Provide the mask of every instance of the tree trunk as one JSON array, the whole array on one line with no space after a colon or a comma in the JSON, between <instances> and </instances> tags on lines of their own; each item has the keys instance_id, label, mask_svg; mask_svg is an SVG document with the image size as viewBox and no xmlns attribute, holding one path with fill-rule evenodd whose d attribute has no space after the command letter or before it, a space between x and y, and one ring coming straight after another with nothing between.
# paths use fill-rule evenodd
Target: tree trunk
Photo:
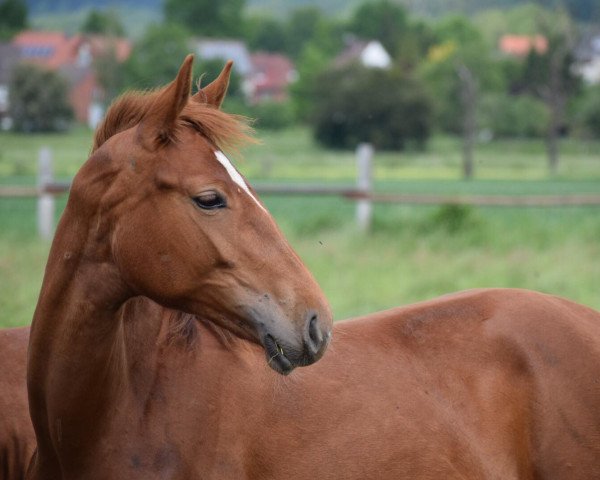
<instances>
[{"instance_id":1,"label":"tree trunk","mask_svg":"<svg viewBox=\"0 0 600 480\"><path fill-rule=\"evenodd\" d=\"M549 171L552 176L556 175L558 171L559 159L559 148L560 126L560 119L562 116L560 112L555 110L555 106L550 106L550 124L548 130L546 141L546 147L548 159L548 165Z\"/></svg>"},{"instance_id":2,"label":"tree trunk","mask_svg":"<svg viewBox=\"0 0 600 480\"><path fill-rule=\"evenodd\" d=\"M564 119L564 114L566 102L566 93L563 86L562 69L564 58L564 54L560 48L550 57L550 65L548 89L545 99L550 111L550 118L546 142L548 158L548 164L550 175L556 175L558 171L559 159L559 144L561 129Z\"/></svg>"},{"instance_id":3,"label":"tree trunk","mask_svg":"<svg viewBox=\"0 0 600 480\"><path fill-rule=\"evenodd\" d=\"M568 80L565 76L565 63L573 44L571 36L567 34L563 39L554 41L554 46L550 49L549 56L548 81L547 86L540 91L540 95L545 102L549 109L550 116L546 140L546 144L548 159L548 166L550 175L557 175L559 166L559 146L561 131L565 122L565 113L567 101L569 93L567 84Z\"/></svg>"},{"instance_id":4,"label":"tree trunk","mask_svg":"<svg viewBox=\"0 0 600 480\"><path fill-rule=\"evenodd\" d=\"M474 172L474 164L473 153L477 128L476 111L478 92L478 87L477 80L469 68L460 63L457 70L460 82L460 89L461 101L463 109L463 175L465 179L472 179Z\"/></svg>"}]
</instances>

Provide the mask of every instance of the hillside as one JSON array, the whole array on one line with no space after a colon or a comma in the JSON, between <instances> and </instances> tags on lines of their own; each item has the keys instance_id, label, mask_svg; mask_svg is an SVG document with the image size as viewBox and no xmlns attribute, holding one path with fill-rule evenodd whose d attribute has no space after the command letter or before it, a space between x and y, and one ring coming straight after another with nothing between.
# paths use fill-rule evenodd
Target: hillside
<instances>
[{"instance_id":1,"label":"hillside","mask_svg":"<svg viewBox=\"0 0 600 480\"><path fill-rule=\"evenodd\" d=\"M82 17L89 8L113 8L121 12L126 24L133 11L145 12L138 22L138 26L147 19L157 20L161 17L163 0L26 0L35 25L43 26L55 24L67 25L72 22L61 22L61 15ZM438 17L451 12L473 14L490 9L504 9L528 3L522 0L391 0L407 7L414 14L426 17ZM284 16L296 8L308 6L315 6L323 10L326 14L341 17L349 15L356 5L366 0L246 0L250 11L257 14ZM600 0L539 0L535 2L548 7L564 4L576 19L584 21L600 21Z\"/></svg>"},{"instance_id":2,"label":"hillside","mask_svg":"<svg viewBox=\"0 0 600 480\"><path fill-rule=\"evenodd\" d=\"M160 11L162 4L162 0L70 0L26 0L30 13L34 15L45 13L51 13L72 12L83 9L96 8L102 9L107 8L139 8Z\"/></svg>"}]
</instances>

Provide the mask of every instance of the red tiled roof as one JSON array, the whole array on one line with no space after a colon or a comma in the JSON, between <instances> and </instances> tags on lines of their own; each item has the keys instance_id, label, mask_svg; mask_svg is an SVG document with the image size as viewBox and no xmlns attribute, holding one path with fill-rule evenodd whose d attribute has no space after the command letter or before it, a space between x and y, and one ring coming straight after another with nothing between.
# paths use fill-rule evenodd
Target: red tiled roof
<instances>
[{"instance_id":1,"label":"red tiled roof","mask_svg":"<svg viewBox=\"0 0 600 480\"><path fill-rule=\"evenodd\" d=\"M542 54L546 52L548 48L548 41L544 36L538 35L533 36L513 35L503 35L499 41L499 49L504 53L510 55L521 57L528 55L531 50L535 50L537 53Z\"/></svg>"},{"instance_id":2,"label":"red tiled roof","mask_svg":"<svg viewBox=\"0 0 600 480\"><path fill-rule=\"evenodd\" d=\"M54 69L66 64L73 63L77 54L77 37L69 37L62 32L49 32L25 31L20 33L14 38L12 43L20 49L22 59Z\"/></svg>"},{"instance_id":3,"label":"red tiled roof","mask_svg":"<svg viewBox=\"0 0 600 480\"><path fill-rule=\"evenodd\" d=\"M114 45L117 58L120 62L125 61L131 52L131 41L121 38L112 38L95 35L86 36L80 34L69 36L62 32L30 31L20 32L11 42L20 49L22 59L53 69L77 63L80 47L87 42L90 46L92 58L104 54Z\"/></svg>"}]
</instances>

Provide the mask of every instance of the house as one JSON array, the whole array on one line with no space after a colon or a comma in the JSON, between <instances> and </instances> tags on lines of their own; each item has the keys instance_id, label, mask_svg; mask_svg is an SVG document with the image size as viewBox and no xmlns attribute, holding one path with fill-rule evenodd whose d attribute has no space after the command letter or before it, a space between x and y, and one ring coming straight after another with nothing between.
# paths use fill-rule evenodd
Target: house
<instances>
[{"instance_id":1,"label":"house","mask_svg":"<svg viewBox=\"0 0 600 480\"><path fill-rule=\"evenodd\" d=\"M334 60L334 65L338 68L354 63L359 63L365 67L370 68L377 68L386 69L391 67L392 63L392 58L382 44L376 40L372 40L366 41L352 38L347 41L346 47Z\"/></svg>"},{"instance_id":2,"label":"house","mask_svg":"<svg viewBox=\"0 0 600 480\"><path fill-rule=\"evenodd\" d=\"M600 32L593 32L583 36L580 43L576 47L574 52L575 60L574 70L578 73L585 82L589 84L600 84Z\"/></svg>"},{"instance_id":3,"label":"house","mask_svg":"<svg viewBox=\"0 0 600 480\"><path fill-rule=\"evenodd\" d=\"M255 104L267 101L282 102L288 100L288 86L297 79L297 73L291 60L284 55L264 52L258 52L251 55L252 70L246 81L246 93L249 103Z\"/></svg>"},{"instance_id":4,"label":"house","mask_svg":"<svg viewBox=\"0 0 600 480\"><path fill-rule=\"evenodd\" d=\"M17 47L7 43L0 43L0 128L5 129L9 128L10 120L7 115L9 102L9 84L12 71L19 61L19 51Z\"/></svg>"},{"instance_id":5,"label":"house","mask_svg":"<svg viewBox=\"0 0 600 480\"><path fill-rule=\"evenodd\" d=\"M508 56L523 58L527 56L532 50L537 52L539 54L544 54L548 49L548 42L547 38L541 35L535 35L531 36L523 35L515 35L507 34L500 37L498 44L499 51Z\"/></svg>"},{"instance_id":6,"label":"house","mask_svg":"<svg viewBox=\"0 0 600 480\"><path fill-rule=\"evenodd\" d=\"M248 103L254 104L266 101L284 101L288 99L287 89L290 83L296 79L296 73L292 62L284 55L261 52L251 54L243 41L232 39L215 39L201 38L192 40L192 48L200 60L210 61L218 60L224 63L229 60L233 60L235 73L241 77L241 89Z\"/></svg>"},{"instance_id":7,"label":"house","mask_svg":"<svg viewBox=\"0 0 600 480\"><path fill-rule=\"evenodd\" d=\"M77 37L70 37L62 32L54 32L34 31L30 30L21 32L14 37L12 44L19 49L21 59L49 69L56 70L63 65L73 63L76 57L77 47Z\"/></svg>"},{"instance_id":8,"label":"house","mask_svg":"<svg viewBox=\"0 0 600 480\"><path fill-rule=\"evenodd\" d=\"M128 39L107 37L98 35L87 35L79 34L71 36L61 32L30 31L21 32L13 39L12 45L18 49L20 60L38 65L61 73L69 83L69 98L77 120L86 123L94 129L103 116L104 93L97 81L93 63L95 59L105 55L112 54L118 62L122 63L129 57L132 47L131 43Z\"/></svg>"}]
</instances>

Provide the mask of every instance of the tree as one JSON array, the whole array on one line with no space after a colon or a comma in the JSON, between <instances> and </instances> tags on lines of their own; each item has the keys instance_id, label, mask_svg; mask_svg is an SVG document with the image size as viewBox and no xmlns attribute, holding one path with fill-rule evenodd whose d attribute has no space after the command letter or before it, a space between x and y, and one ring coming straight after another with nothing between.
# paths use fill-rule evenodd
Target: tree
<instances>
[{"instance_id":1,"label":"tree","mask_svg":"<svg viewBox=\"0 0 600 480\"><path fill-rule=\"evenodd\" d=\"M294 59L298 58L307 42L321 34L321 30L325 28L325 21L318 7L308 7L298 8L292 11L286 26L286 38L287 36L286 47L287 53Z\"/></svg>"},{"instance_id":2,"label":"tree","mask_svg":"<svg viewBox=\"0 0 600 480\"><path fill-rule=\"evenodd\" d=\"M185 26L194 34L212 37L242 37L244 32L244 22L243 13L245 6L245 0L165 0L164 7L165 19L169 22L178 23Z\"/></svg>"},{"instance_id":3,"label":"tree","mask_svg":"<svg viewBox=\"0 0 600 480\"><path fill-rule=\"evenodd\" d=\"M82 33L98 34L119 36L123 36L125 32L122 24L115 11L100 11L92 8L88 14L81 28Z\"/></svg>"},{"instance_id":4,"label":"tree","mask_svg":"<svg viewBox=\"0 0 600 480\"><path fill-rule=\"evenodd\" d=\"M9 39L16 33L26 27L27 23L27 6L24 0L2 0L0 3L0 40L5 39Z\"/></svg>"},{"instance_id":5,"label":"tree","mask_svg":"<svg viewBox=\"0 0 600 480\"><path fill-rule=\"evenodd\" d=\"M371 0L359 6L354 12L347 28L351 32L363 39L378 39L394 59L396 63L406 70L413 70L425 55L430 47L434 44L435 38L428 22L419 20L415 21L410 19L405 8L388 0Z\"/></svg>"},{"instance_id":6,"label":"tree","mask_svg":"<svg viewBox=\"0 0 600 480\"><path fill-rule=\"evenodd\" d=\"M592 138L600 139L600 85L595 85L587 88L584 94L577 103L577 117L584 134Z\"/></svg>"},{"instance_id":7,"label":"tree","mask_svg":"<svg viewBox=\"0 0 600 480\"><path fill-rule=\"evenodd\" d=\"M314 112L316 106L315 95L315 88L319 76L326 70L330 63L330 56L313 41L308 43L304 48L299 60L296 65L299 79L290 86L290 91L295 113L297 118L305 121L311 118Z\"/></svg>"},{"instance_id":8,"label":"tree","mask_svg":"<svg viewBox=\"0 0 600 480\"><path fill-rule=\"evenodd\" d=\"M330 66L333 59L343 47L343 40L346 30L346 23L315 13L313 8L301 8L292 13L288 22L290 24L298 21L300 25L294 29L288 28L291 47L287 50L289 55L295 55L294 59L298 76L297 80L290 86L290 91L295 117L300 120L306 121L311 118L315 106L314 89L318 77ZM300 31L304 31L307 36L302 42Z\"/></svg>"},{"instance_id":9,"label":"tree","mask_svg":"<svg viewBox=\"0 0 600 480\"><path fill-rule=\"evenodd\" d=\"M492 92L483 95L478 112L478 123L484 128L492 132L495 138L542 138L546 135L549 118L548 107L540 100L531 95L525 94L514 95L503 92Z\"/></svg>"},{"instance_id":10,"label":"tree","mask_svg":"<svg viewBox=\"0 0 600 480\"><path fill-rule=\"evenodd\" d=\"M451 16L444 19L436 28L436 34L440 42L430 49L427 61L421 69L421 75L428 86L430 93L435 100L436 113L438 125L445 130L461 134L463 139L463 176L470 179L474 173L473 151L477 130L477 114L481 92L498 89L502 81L501 69L492 61L490 52L480 32L466 17Z\"/></svg>"},{"instance_id":11,"label":"tree","mask_svg":"<svg viewBox=\"0 0 600 480\"><path fill-rule=\"evenodd\" d=\"M574 61L572 52L575 41L575 35L574 28L568 15L563 12L556 14L549 13L538 18L541 33L548 39L548 49L544 52L539 52L534 49L531 50L526 60L523 77L523 83L527 89L544 101L548 107L550 114L546 140L549 170L552 175L557 174L559 162L559 138L566 128L566 110L568 102L572 95L578 91L580 83L578 78L574 75L572 66Z\"/></svg>"},{"instance_id":12,"label":"tree","mask_svg":"<svg viewBox=\"0 0 600 480\"><path fill-rule=\"evenodd\" d=\"M111 46L103 53L94 59L94 69L98 83L102 87L103 93L103 102L107 105L115 98L124 87L125 79L124 80L125 70L117 58L116 49Z\"/></svg>"},{"instance_id":13,"label":"tree","mask_svg":"<svg viewBox=\"0 0 600 480\"><path fill-rule=\"evenodd\" d=\"M375 39L379 40L389 53L394 57L398 54L401 40L404 34L408 29L408 16L406 10L401 6L388 0L374 0L361 4L354 12L349 24L349 30L360 37L367 39Z\"/></svg>"},{"instance_id":14,"label":"tree","mask_svg":"<svg viewBox=\"0 0 600 480\"><path fill-rule=\"evenodd\" d=\"M379 149L399 150L411 145L418 147L424 147L430 132L430 105L427 97L419 84L399 71L376 69L367 69L360 65L351 65L345 68L330 70L319 77L315 84L315 96L314 131L316 139L324 145L335 148L355 148L360 142L369 142Z\"/></svg>"},{"instance_id":15,"label":"tree","mask_svg":"<svg viewBox=\"0 0 600 480\"><path fill-rule=\"evenodd\" d=\"M182 59L190 52L187 43L188 33L182 26L172 24L150 26L143 37L134 47L131 55L124 65L124 83L126 87L139 89L150 88L169 83L178 72Z\"/></svg>"},{"instance_id":16,"label":"tree","mask_svg":"<svg viewBox=\"0 0 600 480\"><path fill-rule=\"evenodd\" d=\"M282 52L286 52L287 36L283 22L275 18L267 16L253 16L246 20L246 32L245 37L250 48L255 51Z\"/></svg>"},{"instance_id":17,"label":"tree","mask_svg":"<svg viewBox=\"0 0 600 480\"><path fill-rule=\"evenodd\" d=\"M57 73L29 64L23 64L16 67L11 77L9 85L9 114L13 122L13 130L26 132L54 131L65 130L73 117L73 113L68 101L68 87L66 81Z\"/></svg>"},{"instance_id":18,"label":"tree","mask_svg":"<svg viewBox=\"0 0 600 480\"><path fill-rule=\"evenodd\" d=\"M436 35L429 23L421 20L411 21L408 27L402 36L400 49L395 58L397 64L408 71L412 71L416 69L429 50L436 42Z\"/></svg>"}]
</instances>

